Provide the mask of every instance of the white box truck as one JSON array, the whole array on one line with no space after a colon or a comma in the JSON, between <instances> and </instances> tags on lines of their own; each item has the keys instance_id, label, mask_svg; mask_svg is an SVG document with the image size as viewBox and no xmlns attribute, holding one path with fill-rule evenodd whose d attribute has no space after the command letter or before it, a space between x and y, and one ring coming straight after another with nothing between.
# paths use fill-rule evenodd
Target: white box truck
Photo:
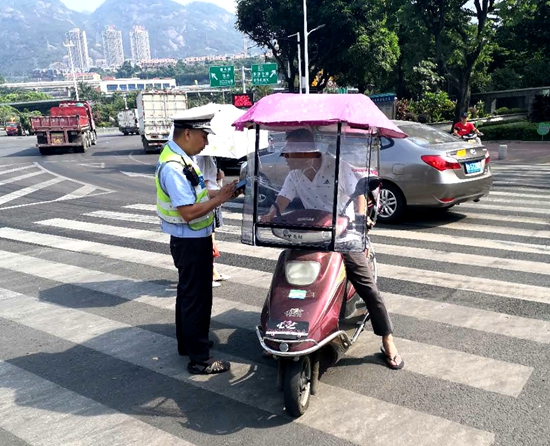
<instances>
[{"instance_id":1,"label":"white box truck","mask_svg":"<svg viewBox=\"0 0 550 446\"><path fill-rule=\"evenodd\" d=\"M129 109L121 111L117 114L117 120L119 129L125 136L131 134L139 134L138 117L138 113L137 109Z\"/></svg>"},{"instance_id":2,"label":"white box truck","mask_svg":"<svg viewBox=\"0 0 550 446\"><path fill-rule=\"evenodd\" d=\"M173 116L182 111L187 109L187 93L178 91L149 91L147 92L140 92L137 98L139 130L145 152L160 151L168 139L171 129Z\"/></svg>"}]
</instances>

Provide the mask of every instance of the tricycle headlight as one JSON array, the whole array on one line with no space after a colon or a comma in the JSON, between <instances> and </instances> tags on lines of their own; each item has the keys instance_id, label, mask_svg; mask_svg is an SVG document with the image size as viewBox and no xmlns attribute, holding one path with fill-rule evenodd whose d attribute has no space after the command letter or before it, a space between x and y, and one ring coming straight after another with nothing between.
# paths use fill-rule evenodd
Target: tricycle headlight
<instances>
[{"instance_id":1,"label":"tricycle headlight","mask_svg":"<svg viewBox=\"0 0 550 446\"><path fill-rule=\"evenodd\" d=\"M318 262L310 261L293 261L286 264L285 271L286 280L289 284L297 286L307 286L312 284L317 278L319 274L321 266Z\"/></svg>"}]
</instances>

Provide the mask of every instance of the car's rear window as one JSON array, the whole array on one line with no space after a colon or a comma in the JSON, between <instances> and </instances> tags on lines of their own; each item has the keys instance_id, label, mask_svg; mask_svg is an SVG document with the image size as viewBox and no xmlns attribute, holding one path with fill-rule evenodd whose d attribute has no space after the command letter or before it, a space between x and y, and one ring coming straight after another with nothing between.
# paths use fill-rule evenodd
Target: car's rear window
<instances>
[{"instance_id":1,"label":"car's rear window","mask_svg":"<svg viewBox=\"0 0 550 446\"><path fill-rule=\"evenodd\" d=\"M401 130L407 134L409 139L413 140L416 144L424 146L429 145L450 143L457 142L457 138L450 134L423 124L413 123L407 123L405 124L399 123L398 126Z\"/></svg>"}]
</instances>

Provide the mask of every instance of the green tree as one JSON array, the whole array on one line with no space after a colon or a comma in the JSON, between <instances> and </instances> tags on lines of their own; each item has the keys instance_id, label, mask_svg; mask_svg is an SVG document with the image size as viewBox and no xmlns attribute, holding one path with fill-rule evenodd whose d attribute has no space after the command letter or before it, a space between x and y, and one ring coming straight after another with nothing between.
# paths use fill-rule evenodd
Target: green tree
<instances>
[{"instance_id":1,"label":"green tree","mask_svg":"<svg viewBox=\"0 0 550 446\"><path fill-rule=\"evenodd\" d=\"M502 2L498 0L473 0L473 9L470 9L470 3L465 0L412 0L417 14L421 18L425 28L433 40L435 52L435 58L440 74L444 76L450 85L457 98L454 119L458 122L460 113L468 108L471 92L471 85L472 73L479 59L494 35L496 18L495 10Z\"/></svg>"},{"instance_id":2,"label":"green tree","mask_svg":"<svg viewBox=\"0 0 550 446\"><path fill-rule=\"evenodd\" d=\"M308 29L323 26L309 36L309 77L312 82L317 77L317 88L324 89L330 77L336 76L362 89L375 78L391 70L397 58L398 53L396 35L385 27L385 17L382 3L372 0L309 0L308 5ZM297 40L288 36L297 33L301 34L303 56L303 17L302 2L290 0L237 0L237 28L260 46L271 50L280 67L286 67L290 63L290 75L285 71L285 79L289 87L289 91L294 91L295 81L298 72L297 59Z\"/></svg>"},{"instance_id":3,"label":"green tree","mask_svg":"<svg viewBox=\"0 0 550 446\"><path fill-rule=\"evenodd\" d=\"M496 43L498 47L491 68L492 88L496 90L516 88L524 88L550 85L550 79L550 8L550 2L546 0L505 0L499 10L499 16L501 21L496 33Z\"/></svg>"},{"instance_id":4,"label":"green tree","mask_svg":"<svg viewBox=\"0 0 550 446\"><path fill-rule=\"evenodd\" d=\"M136 67L132 66L132 65L129 61L125 61L121 67L119 69L116 74L117 79L118 78L132 78L139 69Z\"/></svg>"},{"instance_id":5,"label":"green tree","mask_svg":"<svg viewBox=\"0 0 550 446\"><path fill-rule=\"evenodd\" d=\"M85 101L90 101L94 102L100 100L102 94L89 84L83 82L79 82L77 86L79 93L79 99Z\"/></svg>"},{"instance_id":6,"label":"green tree","mask_svg":"<svg viewBox=\"0 0 550 446\"><path fill-rule=\"evenodd\" d=\"M22 89L4 88L0 87L0 103L30 102L35 101L51 99L52 97L45 93Z\"/></svg>"}]
</instances>

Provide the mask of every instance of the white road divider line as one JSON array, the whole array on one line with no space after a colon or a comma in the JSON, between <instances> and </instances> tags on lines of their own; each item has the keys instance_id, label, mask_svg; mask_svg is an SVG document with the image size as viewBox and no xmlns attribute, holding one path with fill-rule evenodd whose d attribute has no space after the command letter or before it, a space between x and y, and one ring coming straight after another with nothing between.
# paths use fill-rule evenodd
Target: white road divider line
<instances>
[{"instance_id":1,"label":"white road divider line","mask_svg":"<svg viewBox=\"0 0 550 446\"><path fill-rule=\"evenodd\" d=\"M503 215L483 213L468 213L464 212L467 216L466 220L487 220L494 221L509 222L519 224L523 223L544 225L547 228L550 224L550 218L543 218L527 217L521 216L521 217L509 215ZM451 211L452 212L461 213L460 209L456 208Z\"/></svg>"},{"instance_id":2,"label":"white road divider line","mask_svg":"<svg viewBox=\"0 0 550 446\"><path fill-rule=\"evenodd\" d=\"M0 259L2 268L16 272L68 284L73 284L83 288L114 295L124 299L131 300L164 309L174 309L174 300L170 298L176 295L176 283L166 287L151 282L147 282L38 258L7 251L0 251ZM391 312L415 318L430 320L454 326L543 343L550 344L550 322L520 317L446 303L387 293L383 293ZM229 301L216 297L212 314L220 316L220 320L229 324L238 322L240 317L229 316L226 321L221 320L222 315L234 310L255 313L259 312L258 308L238 302ZM246 270L250 272L249 285L267 290L270 284L266 283L258 284L252 283L253 277L257 272L252 270ZM152 256L149 252L133 250L139 252L143 258L142 263L148 266ZM256 324L257 320L245 322L239 326L249 329ZM174 269L167 259L167 265L155 266L167 269ZM272 248L257 248L261 250L269 250ZM228 266L224 265L224 273ZM117 246L111 249L118 250Z\"/></svg>"},{"instance_id":3,"label":"white road divider line","mask_svg":"<svg viewBox=\"0 0 550 446\"><path fill-rule=\"evenodd\" d=\"M507 209L511 206L515 206L517 204L526 205L530 205L539 209L547 209L550 214L550 202L543 200L545 199L538 198L535 200L528 200L521 198L514 199L514 197L504 198L488 197L482 201L485 203L496 203L500 204L503 203L508 204Z\"/></svg>"},{"instance_id":4,"label":"white road divider line","mask_svg":"<svg viewBox=\"0 0 550 446\"><path fill-rule=\"evenodd\" d=\"M152 426L131 416L120 413L104 405L87 398L5 361L0 362L0 427L26 442L29 446L59 445L70 446L113 446L114 444L160 446L170 445L179 446L192 446L191 443Z\"/></svg>"},{"instance_id":5,"label":"white road divider line","mask_svg":"<svg viewBox=\"0 0 550 446\"><path fill-rule=\"evenodd\" d=\"M15 191L9 194L4 195L0 197L0 206L14 200L16 200L32 193L59 183L65 181L65 179L56 177L47 181Z\"/></svg>"},{"instance_id":6,"label":"white road divider line","mask_svg":"<svg viewBox=\"0 0 550 446\"><path fill-rule=\"evenodd\" d=\"M181 360L175 352L175 341L171 338L77 310L59 307L24 295L13 297L9 291L7 296L0 296L0 307L3 317L14 322L87 347L121 360L226 397L279 416L284 416L280 395L271 384L275 381L276 369L229 357L232 362L231 372L221 380L219 376L190 375L183 369ZM319 397L312 399L308 412L295 422L356 444L385 445L400 435L400 445L407 446L445 446L477 446L491 445L495 438L494 434L459 424L437 416L429 415L320 382ZM385 428L372 433L372 424L383 418ZM349 412L361 407L361 417L349 417Z\"/></svg>"},{"instance_id":7,"label":"white road divider line","mask_svg":"<svg viewBox=\"0 0 550 446\"><path fill-rule=\"evenodd\" d=\"M58 201L62 201L81 198L89 195L93 193L98 188L94 185L86 184L72 192L58 199Z\"/></svg>"},{"instance_id":8,"label":"white road divider line","mask_svg":"<svg viewBox=\"0 0 550 446\"><path fill-rule=\"evenodd\" d=\"M422 359L407 366L409 371L510 396L518 397L533 370L529 367L521 366L491 359L432 346L417 342L407 341L407 347L402 354ZM77 286L95 291L106 293L125 299L150 305L159 308L172 310L174 306L174 299L166 299L175 295L175 289L124 277L22 255L0 251L0 259L13 271ZM260 307L220 298L215 298L213 306L213 319L218 322L250 330L259 323ZM370 336L366 332L357 348L363 355L367 352L377 352L380 342L378 337ZM463 370L469 370L471 374L465 374ZM401 338L396 341L401 345Z\"/></svg>"},{"instance_id":9,"label":"white road divider line","mask_svg":"<svg viewBox=\"0 0 550 446\"><path fill-rule=\"evenodd\" d=\"M502 196L506 198L506 199L523 201L524 198L532 199L538 202L540 200L550 200L550 195L531 194L525 193L516 193L500 191L491 191L488 196L483 199L486 200L491 200L493 196L501 197ZM506 203L509 200L505 200Z\"/></svg>"},{"instance_id":10,"label":"white road divider line","mask_svg":"<svg viewBox=\"0 0 550 446\"><path fill-rule=\"evenodd\" d=\"M504 209L500 203L490 204L490 202L482 200L482 202L478 203L469 202L458 205L457 210L472 208L472 209L497 210L505 210L509 212L524 212L536 214L542 214L546 216L548 215L550 211L547 209L538 209L538 207L528 206L519 206L514 203L510 203Z\"/></svg>"},{"instance_id":11,"label":"white road divider line","mask_svg":"<svg viewBox=\"0 0 550 446\"><path fill-rule=\"evenodd\" d=\"M478 232L507 235L542 238L550 238L550 231L544 230L525 229L485 225L479 225L466 222L459 222L445 223L436 225L432 224L412 225L405 225L405 227L415 230L432 229L450 229L459 231ZM550 251L550 242L547 246Z\"/></svg>"},{"instance_id":12,"label":"white road divider line","mask_svg":"<svg viewBox=\"0 0 550 446\"><path fill-rule=\"evenodd\" d=\"M123 207L127 209L146 211L156 212L157 208L156 205L152 204L136 204L132 205L127 205Z\"/></svg>"},{"instance_id":13,"label":"white road divider line","mask_svg":"<svg viewBox=\"0 0 550 446\"><path fill-rule=\"evenodd\" d=\"M442 243L449 245L458 245L470 247L502 250L508 252L531 253L541 255L550 255L550 247L543 245L539 245L500 240L492 240L485 238L475 238L424 232L392 229L375 228L372 233L373 238L375 241L375 250L377 245L376 241L378 237L386 237L424 242Z\"/></svg>"},{"instance_id":14,"label":"white road divider line","mask_svg":"<svg viewBox=\"0 0 550 446\"><path fill-rule=\"evenodd\" d=\"M158 216L154 215L135 214L118 212L110 211L93 211L84 215L90 217L108 219L122 221L140 223L157 224L160 228L160 220Z\"/></svg>"},{"instance_id":15,"label":"white road divider line","mask_svg":"<svg viewBox=\"0 0 550 446\"><path fill-rule=\"evenodd\" d=\"M375 244L375 251L382 254L422 259L454 264L468 265L531 273L550 275L550 266L539 262L499 258L471 254L455 253L449 256L449 252L421 248L381 244ZM51 219L38 222L38 224L51 227L87 232L95 234L105 234L124 238L164 243L169 243L169 235L161 232L128 228L123 228L116 226L62 219ZM239 255L244 255L257 258L277 260L282 249L254 247L238 243L216 240L218 248L223 252ZM379 263L380 269L390 266Z\"/></svg>"},{"instance_id":16,"label":"white road divider line","mask_svg":"<svg viewBox=\"0 0 550 446\"><path fill-rule=\"evenodd\" d=\"M12 169L0 170L0 175L16 172L24 170L29 170L27 169L35 168L35 165L31 164L29 165L25 165L21 167L13 168ZM4 166L0 166L1 167L6 167Z\"/></svg>"},{"instance_id":17,"label":"white road divider line","mask_svg":"<svg viewBox=\"0 0 550 446\"><path fill-rule=\"evenodd\" d=\"M36 171L38 172L33 172L26 174L10 178L3 181L0 181L0 186L13 183L16 182L39 175L43 174L43 172L41 171Z\"/></svg>"},{"instance_id":18,"label":"white road divider line","mask_svg":"<svg viewBox=\"0 0 550 446\"><path fill-rule=\"evenodd\" d=\"M382 277L413 282L459 290L476 292L510 298L550 304L550 288L488 279L482 279L473 282L470 277L455 274L390 265L379 264L378 275ZM116 235L128 238L162 242L167 239L167 235L150 231L138 230L106 225L99 225L70 220L54 219L37 223L47 226L84 231L100 234ZM34 238L38 241L26 242L55 247L55 242L65 238L46 234L40 234L9 228L0 228L0 237L9 238L9 235L22 238L21 234L28 234L29 240ZM233 276L236 281L245 280L244 284L249 284L252 271L239 267L226 265L227 275ZM85 244L104 253L109 245L97 244L91 242L77 241L77 243ZM255 271L254 275L258 275L258 282L269 281L270 273ZM234 254L243 255L243 248L240 244ZM122 252L131 248L116 247Z\"/></svg>"}]
</instances>

